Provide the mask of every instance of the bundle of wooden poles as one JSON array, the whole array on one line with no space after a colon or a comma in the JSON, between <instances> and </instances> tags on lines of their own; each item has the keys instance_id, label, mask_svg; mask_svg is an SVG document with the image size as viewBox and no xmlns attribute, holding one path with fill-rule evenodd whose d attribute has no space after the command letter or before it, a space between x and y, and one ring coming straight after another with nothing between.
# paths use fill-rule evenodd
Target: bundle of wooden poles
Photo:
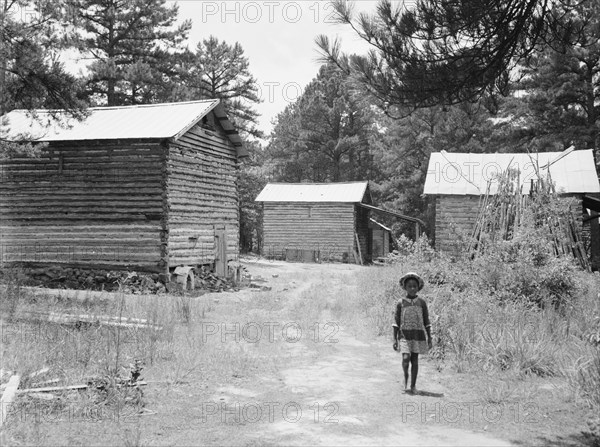
<instances>
[{"instance_id":1,"label":"bundle of wooden poles","mask_svg":"<svg viewBox=\"0 0 600 447\"><path fill-rule=\"evenodd\" d=\"M468 247L468 253L474 258L486 250L486 245L505 240L512 240L519 230L528 225L546 230L555 256L572 255L583 269L590 270L590 263L581 238L581 221L577 219L572 208L563 204L556 212L550 204L558 204L559 198L549 173L541 176L539 168L537 179L530 179L530 192L524 195L519 170L508 169L487 183L486 193L480 196L479 210ZM497 188L496 192L491 192L492 182L496 182Z\"/></svg>"}]
</instances>

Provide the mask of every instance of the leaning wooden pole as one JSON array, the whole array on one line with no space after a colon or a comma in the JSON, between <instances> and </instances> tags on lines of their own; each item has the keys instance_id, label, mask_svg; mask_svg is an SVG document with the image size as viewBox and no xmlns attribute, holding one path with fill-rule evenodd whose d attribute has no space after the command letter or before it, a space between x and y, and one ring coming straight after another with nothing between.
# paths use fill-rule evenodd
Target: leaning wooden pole
<instances>
[{"instance_id":1,"label":"leaning wooden pole","mask_svg":"<svg viewBox=\"0 0 600 447\"><path fill-rule=\"evenodd\" d=\"M360 265L363 265L363 260L360 245L360 241L357 232L354 232L355 236L357 247L359 261Z\"/></svg>"}]
</instances>

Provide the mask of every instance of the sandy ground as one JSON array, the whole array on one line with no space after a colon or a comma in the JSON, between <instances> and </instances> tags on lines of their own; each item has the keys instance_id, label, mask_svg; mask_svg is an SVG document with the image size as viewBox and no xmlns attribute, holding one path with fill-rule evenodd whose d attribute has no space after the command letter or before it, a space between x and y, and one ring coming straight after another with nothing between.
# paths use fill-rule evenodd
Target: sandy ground
<instances>
[{"instance_id":1,"label":"sandy ground","mask_svg":"<svg viewBox=\"0 0 600 447\"><path fill-rule=\"evenodd\" d=\"M426 426L412 424L411 418L420 415L422 404L403 392L400 382L401 358L386 344L374 344L359 340L342 325L326 313L321 315L323 329L317 342L321 344L318 357L313 356L315 339L285 344L292 361L289 366L271 377L262 378L278 384L276 391L265 392L264 386L225 389L225 394L232 400L254 402L266 401L282 403L273 410L274 420L255 427L263 442L287 445L390 445L413 446L448 445L459 446L504 446L513 444L486 434L444 426ZM328 284L329 290L322 290L323 295L345 287L350 294L355 284L354 274L363 268L351 265L325 265L331 275ZM316 282L320 277L316 273L325 268L321 265L277 263L271 267L278 270L279 278L270 281L276 286L291 282L300 272L311 272ZM285 299L289 306L302 299L302 292L312 287L310 281L304 281L301 287L287 293ZM442 395L446 391L441 385L424 382L423 385L431 395ZM435 397L429 397L429 413L422 416L444 417L441 411L435 411ZM400 408L401 412L390 415L385 407ZM261 272L260 264L249 267ZM289 411L283 416L283 408L287 403ZM428 371L423 367L421 381ZM331 325L324 328L329 320ZM371 411L376 408L383 411Z\"/></svg>"},{"instance_id":2,"label":"sandy ground","mask_svg":"<svg viewBox=\"0 0 600 447\"><path fill-rule=\"evenodd\" d=\"M358 274L376 268L337 264L297 264L278 262L257 261L246 264L251 274L262 276L273 291L265 292L248 289L239 292L203 295L202 299L213 301L215 308L207 318L221 322L252 321L252 314L273 308L273 324L278 324L273 334L279 343L260 347L250 344L240 345L239 350L256 350L259 361L243 373L219 372L216 378L199 371L177 385L150 385L145 392L146 413L132 419L93 424L86 421L57 426L48 431L40 444L107 445L318 445L483 446L538 445L571 446L579 445L583 411L572 402L562 403L561 385L542 380L520 384L523 389L536 389L536 402L520 400L506 404L490 405L481 400L479 390L488 384L488 378L436 370L433 360L422 359L417 387L422 393L413 397L403 392L401 358L391 349L391 341L384 337L375 338L358 333L352 325L336 319L331 308L325 306L310 324L303 310L307 296L324 300L356 293ZM294 330L283 332L280 326L290 321L304 329L304 335L296 339ZM83 298L78 291L56 291L52 293ZM145 379L162 379L149 368ZM110 293L101 296L111 300ZM300 316L294 321L293 312Z\"/></svg>"}]
</instances>

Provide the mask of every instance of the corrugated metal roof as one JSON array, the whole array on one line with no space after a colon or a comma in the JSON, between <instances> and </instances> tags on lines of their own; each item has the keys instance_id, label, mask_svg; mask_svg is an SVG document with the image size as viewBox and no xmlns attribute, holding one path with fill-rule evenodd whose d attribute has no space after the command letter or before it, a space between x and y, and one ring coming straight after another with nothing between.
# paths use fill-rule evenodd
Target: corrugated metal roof
<instances>
[{"instance_id":1,"label":"corrugated metal roof","mask_svg":"<svg viewBox=\"0 0 600 447\"><path fill-rule=\"evenodd\" d=\"M594 163L593 150L576 150L560 158L565 153L559 152L533 153L535 154L519 153L485 154L436 152L431 154L424 190L424 194L435 195L476 195L485 194L488 183L491 179L490 191L493 195L497 190L497 182L493 181L494 176L505 170L509 167L518 169L521 173L520 183L524 194L529 194L531 179L537 179L536 166L540 167L541 176L545 178L548 170L547 163L552 163L549 168L551 177L555 184L557 192L570 193L585 193L600 192L600 186Z\"/></svg>"},{"instance_id":2,"label":"corrugated metal roof","mask_svg":"<svg viewBox=\"0 0 600 447\"><path fill-rule=\"evenodd\" d=\"M67 116L64 111L34 110L14 110L0 118L0 138L12 141L68 141L122 139L153 139L178 138L219 104L219 99L173 103L112 107L97 107L87 109L90 115L80 121ZM228 119L220 117L222 122Z\"/></svg>"},{"instance_id":3,"label":"corrugated metal roof","mask_svg":"<svg viewBox=\"0 0 600 447\"><path fill-rule=\"evenodd\" d=\"M362 202L364 196L369 182L363 182L333 183L270 183L266 185L255 201L264 202Z\"/></svg>"}]
</instances>

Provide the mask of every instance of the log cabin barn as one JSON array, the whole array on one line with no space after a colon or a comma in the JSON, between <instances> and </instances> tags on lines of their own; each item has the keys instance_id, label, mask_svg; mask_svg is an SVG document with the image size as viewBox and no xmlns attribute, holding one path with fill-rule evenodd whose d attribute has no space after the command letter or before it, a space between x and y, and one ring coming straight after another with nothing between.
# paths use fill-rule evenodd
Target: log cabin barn
<instances>
[{"instance_id":1,"label":"log cabin barn","mask_svg":"<svg viewBox=\"0 0 600 447\"><path fill-rule=\"evenodd\" d=\"M178 269L177 274L187 276L194 266L211 265L219 275L227 275L227 262L237 257L239 230L237 175L240 162L247 154L238 135L218 99L178 103L90 108L84 120L75 120L62 111L36 111L14 110L1 118L0 138L17 142L45 143L38 158L19 156L1 162L0 169L0 264L33 266L55 265L92 269L129 270L166 274Z\"/></svg>"},{"instance_id":2,"label":"log cabin barn","mask_svg":"<svg viewBox=\"0 0 600 447\"><path fill-rule=\"evenodd\" d=\"M378 257L388 255L392 231L370 218L371 211L390 215L416 223L417 227L424 225L422 221L373 206L368 181L341 183L268 183L255 200L263 203L263 255L293 261L314 262L329 261L367 263Z\"/></svg>"},{"instance_id":3,"label":"log cabin barn","mask_svg":"<svg viewBox=\"0 0 600 447\"><path fill-rule=\"evenodd\" d=\"M435 197L435 249L451 252L459 251L457 234L471 234L476 221L481 197L486 193L489 181L509 167L519 169L522 194L529 194L532 181L537 179L536 171L539 166L541 176L547 175L548 170L558 193L576 198L581 205L581 220L583 233L588 235L588 247L595 247L600 241L600 236L590 223L595 209L600 209L600 200L594 199L594 195L600 192L600 188L592 150L569 150L564 152L483 154L435 152L431 154L423 194ZM490 194L494 194L496 184L492 181L490 185ZM600 255L592 250L592 258Z\"/></svg>"}]
</instances>

